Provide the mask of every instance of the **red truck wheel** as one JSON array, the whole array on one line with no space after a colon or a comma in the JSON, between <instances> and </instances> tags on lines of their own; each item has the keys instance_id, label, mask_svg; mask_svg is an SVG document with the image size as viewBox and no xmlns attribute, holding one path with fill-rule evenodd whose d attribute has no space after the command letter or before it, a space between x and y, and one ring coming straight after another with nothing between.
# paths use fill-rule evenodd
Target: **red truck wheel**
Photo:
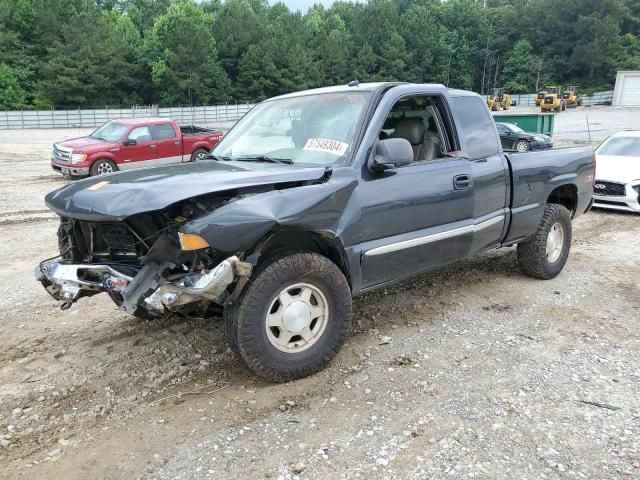
<instances>
[{"instance_id":1,"label":"red truck wheel","mask_svg":"<svg viewBox=\"0 0 640 480\"><path fill-rule=\"evenodd\" d=\"M206 149L198 149L193 152L193 153L191 157L191 162L200 161L205 159L209 153Z\"/></svg>"},{"instance_id":2,"label":"red truck wheel","mask_svg":"<svg viewBox=\"0 0 640 480\"><path fill-rule=\"evenodd\" d=\"M118 169L115 163L108 159L97 159L93 164L90 169L90 176L98 176L110 174L116 172Z\"/></svg>"}]
</instances>

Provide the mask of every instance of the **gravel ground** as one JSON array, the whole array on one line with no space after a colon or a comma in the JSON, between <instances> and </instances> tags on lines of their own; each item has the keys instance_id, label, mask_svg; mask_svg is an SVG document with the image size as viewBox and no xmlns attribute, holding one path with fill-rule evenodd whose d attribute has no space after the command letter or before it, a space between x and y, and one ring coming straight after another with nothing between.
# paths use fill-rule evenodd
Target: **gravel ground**
<instances>
[{"instance_id":1,"label":"gravel ground","mask_svg":"<svg viewBox=\"0 0 640 480\"><path fill-rule=\"evenodd\" d=\"M48 152L52 141L84 132L56 131L0 131L0 263L0 478L141 478L146 479L199 478L350 478L623 479L640 478L640 217L621 213L591 212L576 221L571 256L563 274L551 281L535 281L518 273L513 248L494 251L354 300L354 334L328 369L308 379L276 385L257 380L227 349L219 320L175 319L149 323L121 314L103 294L85 300L63 312L32 278L35 262L55 253L55 223L41 202L45 192L67 183L48 168ZM575 132L586 113L594 124L640 128L638 111L596 107L565 112L557 118L556 144L589 141Z\"/></svg>"}]
</instances>

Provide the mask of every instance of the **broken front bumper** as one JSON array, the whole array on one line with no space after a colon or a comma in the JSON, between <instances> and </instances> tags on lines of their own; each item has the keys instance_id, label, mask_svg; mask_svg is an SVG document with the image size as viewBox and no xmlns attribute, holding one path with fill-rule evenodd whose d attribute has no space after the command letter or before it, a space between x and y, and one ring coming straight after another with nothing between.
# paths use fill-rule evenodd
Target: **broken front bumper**
<instances>
[{"instance_id":1,"label":"broken front bumper","mask_svg":"<svg viewBox=\"0 0 640 480\"><path fill-rule=\"evenodd\" d=\"M228 286L235 281L249 277L252 265L241 261L235 256L231 256L212 269L186 274L173 282L161 279L162 264L155 268L151 265L147 265L132 277L106 265L67 264L54 260L42 262L35 269L36 278L55 299L63 302L61 308L65 309L82 297L94 295L101 292L111 292L118 293L123 297L122 309L130 313L134 312L136 308L141 307L158 312L172 311L181 306L196 302L207 301L220 302ZM148 290L153 290L151 294L147 295Z\"/></svg>"}]
</instances>

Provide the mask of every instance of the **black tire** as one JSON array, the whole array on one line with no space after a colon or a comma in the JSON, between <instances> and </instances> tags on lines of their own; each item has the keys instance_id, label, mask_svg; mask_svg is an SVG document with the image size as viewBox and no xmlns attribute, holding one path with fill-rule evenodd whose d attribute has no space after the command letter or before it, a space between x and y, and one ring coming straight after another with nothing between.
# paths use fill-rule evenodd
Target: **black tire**
<instances>
[{"instance_id":1,"label":"black tire","mask_svg":"<svg viewBox=\"0 0 640 480\"><path fill-rule=\"evenodd\" d=\"M570 211L565 207L557 204L548 204L545 208L541 222L534 236L528 241L518 244L517 251L518 262L523 272L530 276L541 279L551 279L557 276L562 270L568 258L572 237L572 228ZM551 261L547 251L547 243L550 238L550 231L559 224L563 229L562 246L557 259Z\"/></svg>"},{"instance_id":2,"label":"black tire","mask_svg":"<svg viewBox=\"0 0 640 480\"><path fill-rule=\"evenodd\" d=\"M518 140L515 144L513 149L517 152L521 153L528 152L530 149L530 145L528 141L526 140Z\"/></svg>"},{"instance_id":3,"label":"black tire","mask_svg":"<svg viewBox=\"0 0 640 480\"><path fill-rule=\"evenodd\" d=\"M287 381L308 376L322 370L341 348L349 333L351 321L351 294L349 285L342 271L332 262L325 257L314 253L298 253L274 258L266 262L248 284L234 306L228 310L226 319L227 337L231 339L230 348L234 351L234 330L237 330L237 349L251 371L261 377L278 382ZM320 291L324 297L328 308L324 328L309 347L299 352L284 352L275 347L267 334L266 321L268 312L282 291L298 283L305 283Z\"/></svg>"},{"instance_id":4,"label":"black tire","mask_svg":"<svg viewBox=\"0 0 640 480\"><path fill-rule=\"evenodd\" d=\"M206 149L201 148L194 151L191 156L190 161L193 162L197 161L204 160L209 153Z\"/></svg>"},{"instance_id":5,"label":"black tire","mask_svg":"<svg viewBox=\"0 0 640 480\"><path fill-rule=\"evenodd\" d=\"M223 316L225 330L225 334L229 348L235 355L240 356L240 352L238 346L238 333L237 310L238 300L230 305L226 305L224 309Z\"/></svg>"},{"instance_id":6,"label":"black tire","mask_svg":"<svg viewBox=\"0 0 640 480\"><path fill-rule=\"evenodd\" d=\"M138 306L132 315L137 318L145 320L154 320L160 317L154 316L151 312L139 306ZM119 307L122 305L123 299L120 293L114 292L107 292L112 301Z\"/></svg>"},{"instance_id":7,"label":"black tire","mask_svg":"<svg viewBox=\"0 0 640 480\"><path fill-rule=\"evenodd\" d=\"M98 159L91 165L90 170L90 176L97 176L106 175L118 171L116 164L112 161L108 159Z\"/></svg>"}]
</instances>

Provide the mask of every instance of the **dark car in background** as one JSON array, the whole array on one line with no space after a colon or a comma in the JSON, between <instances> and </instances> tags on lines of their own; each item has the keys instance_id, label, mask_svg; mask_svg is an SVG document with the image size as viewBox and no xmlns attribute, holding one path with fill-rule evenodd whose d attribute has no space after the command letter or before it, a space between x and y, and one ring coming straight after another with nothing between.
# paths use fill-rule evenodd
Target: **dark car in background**
<instances>
[{"instance_id":1,"label":"dark car in background","mask_svg":"<svg viewBox=\"0 0 640 480\"><path fill-rule=\"evenodd\" d=\"M553 145L551 138L546 135L533 132L529 132L525 131L516 125L511 123L496 122L496 126L501 140L502 146L504 150L510 150L521 153L529 151L551 149Z\"/></svg>"}]
</instances>

